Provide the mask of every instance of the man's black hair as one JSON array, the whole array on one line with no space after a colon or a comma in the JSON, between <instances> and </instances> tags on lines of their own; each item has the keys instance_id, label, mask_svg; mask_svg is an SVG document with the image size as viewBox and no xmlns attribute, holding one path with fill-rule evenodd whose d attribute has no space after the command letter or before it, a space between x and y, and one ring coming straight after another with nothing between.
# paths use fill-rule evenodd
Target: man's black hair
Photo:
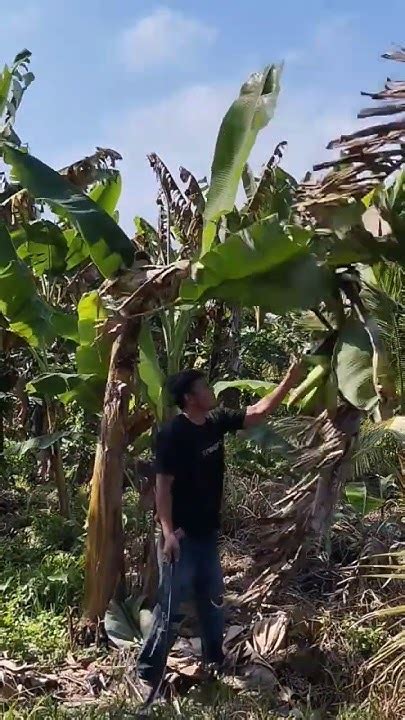
<instances>
[{"instance_id":1,"label":"man's black hair","mask_svg":"<svg viewBox=\"0 0 405 720\"><path fill-rule=\"evenodd\" d=\"M192 369L186 369L170 376L167 381L167 389L172 398L174 403L181 409L184 409L185 403L185 396L192 391L195 382L204 378L204 373L198 370Z\"/></svg>"}]
</instances>

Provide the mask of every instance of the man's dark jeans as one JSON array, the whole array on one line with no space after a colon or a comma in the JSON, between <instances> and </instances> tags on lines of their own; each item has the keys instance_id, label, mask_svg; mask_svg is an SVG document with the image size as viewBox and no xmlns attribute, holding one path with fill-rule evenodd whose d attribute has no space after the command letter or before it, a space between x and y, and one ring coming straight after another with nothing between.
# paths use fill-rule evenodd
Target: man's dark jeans
<instances>
[{"instance_id":1,"label":"man's dark jeans","mask_svg":"<svg viewBox=\"0 0 405 720\"><path fill-rule=\"evenodd\" d=\"M160 679L164 671L168 654L176 638L181 623L184 618L181 607L182 603L194 597L200 624L204 663L223 663L223 641L224 625L223 602L223 579L218 550L218 537L216 532L201 538L184 537L180 542L180 560L174 564L172 578L172 600L168 636L164 631L165 620L161 602L168 589L170 575L162 554L162 540L158 540L158 558L160 579L159 588L159 599L154 611L151 629L138 658L138 675L152 685Z\"/></svg>"}]
</instances>

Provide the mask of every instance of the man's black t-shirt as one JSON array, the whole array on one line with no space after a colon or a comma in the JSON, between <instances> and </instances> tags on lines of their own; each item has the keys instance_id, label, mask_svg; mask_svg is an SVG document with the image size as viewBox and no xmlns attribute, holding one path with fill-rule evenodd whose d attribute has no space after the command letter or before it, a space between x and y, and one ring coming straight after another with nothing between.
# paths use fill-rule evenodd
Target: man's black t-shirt
<instances>
[{"instance_id":1,"label":"man's black t-shirt","mask_svg":"<svg viewBox=\"0 0 405 720\"><path fill-rule=\"evenodd\" d=\"M246 410L232 410L224 408L217 408L210 412L204 425L196 425L183 414L179 414L159 431L156 444L156 472L173 476L172 495L172 515L174 529L181 528L190 536L200 536L219 528L223 488L224 466L224 435L228 432L235 432L243 428Z\"/></svg>"}]
</instances>

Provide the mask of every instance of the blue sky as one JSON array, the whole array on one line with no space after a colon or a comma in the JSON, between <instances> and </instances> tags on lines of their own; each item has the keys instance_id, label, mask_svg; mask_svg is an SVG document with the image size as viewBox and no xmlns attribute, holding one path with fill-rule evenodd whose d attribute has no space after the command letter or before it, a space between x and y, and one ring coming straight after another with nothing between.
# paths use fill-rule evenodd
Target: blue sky
<instances>
[{"instance_id":1,"label":"blue sky","mask_svg":"<svg viewBox=\"0 0 405 720\"><path fill-rule=\"evenodd\" d=\"M260 137L251 159L258 170L278 141L286 139L289 143L283 166L299 177L315 162L327 156L326 141L357 126L356 111L366 103L359 90L378 90L387 75L401 76L402 66L378 59L381 53L396 44L405 44L405 0L349 0L252 0L239 3L235 0L171 1L156 3L152 0L21 0L14 10L11 4L1 11L0 40L1 62L9 61L25 46L33 52L32 68L37 78L26 95L17 123L19 134L37 156L57 168L92 152L96 145L111 147L123 154L124 189L120 206L121 224L131 233L133 215L140 214L154 220L156 185L146 160L147 152L158 151L174 173L181 164L200 175L208 174L220 120L248 74L274 61L285 60L281 96L274 120Z\"/></svg>"}]
</instances>

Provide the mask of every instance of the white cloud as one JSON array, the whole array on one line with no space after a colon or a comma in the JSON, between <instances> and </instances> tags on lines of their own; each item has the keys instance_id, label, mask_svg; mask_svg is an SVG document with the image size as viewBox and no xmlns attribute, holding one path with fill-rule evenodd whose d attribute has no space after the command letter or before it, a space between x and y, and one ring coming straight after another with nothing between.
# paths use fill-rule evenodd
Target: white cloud
<instances>
[{"instance_id":1,"label":"white cloud","mask_svg":"<svg viewBox=\"0 0 405 720\"><path fill-rule=\"evenodd\" d=\"M198 51L206 49L213 43L217 35L216 29L200 20L187 16L182 12L164 7L158 7L150 14L138 20L134 26L127 29L122 33L120 40L120 54L129 69L138 72L167 64L179 64L188 62L190 53L194 54Z\"/></svg>"}]
</instances>

